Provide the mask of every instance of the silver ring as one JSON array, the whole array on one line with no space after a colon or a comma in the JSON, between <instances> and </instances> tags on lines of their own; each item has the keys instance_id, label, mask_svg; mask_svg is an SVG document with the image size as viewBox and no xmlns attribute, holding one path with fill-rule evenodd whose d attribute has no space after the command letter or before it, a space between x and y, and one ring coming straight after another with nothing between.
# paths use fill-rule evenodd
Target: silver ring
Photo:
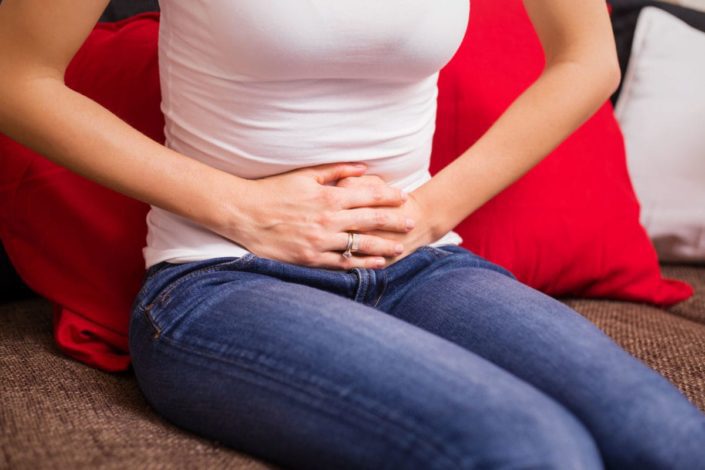
<instances>
[{"instance_id":1,"label":"silver ring","mask_svg":"<svg viewBox=\"0 0 705 470\"><path fill-rule=\"evenodd\" d=\"M353 232L352 235L352 242L351 246L350 251L354 253L360 251L360 237L358 233Z\"/></svg>"},{"instance_id":2,"label":"silver ring","mask_svg":"<svg viewBox=\"0 0 705 470\"><path fill-rule=\"evenodd\" d=\"M348 232L348 236L346 248L342 254L343 257L348 258L348 259L352 257L352 253L351 249L352 249L355 238L354 233Z\"/></svg>"}]
</instances>

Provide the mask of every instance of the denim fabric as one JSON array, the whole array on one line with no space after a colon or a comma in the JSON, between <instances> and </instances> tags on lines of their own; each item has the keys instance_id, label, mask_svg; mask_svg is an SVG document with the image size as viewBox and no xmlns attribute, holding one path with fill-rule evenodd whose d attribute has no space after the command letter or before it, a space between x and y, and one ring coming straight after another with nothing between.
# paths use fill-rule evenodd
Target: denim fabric
<instances>
[{"instance_id":1,"label":"denim fabric","mask_svg":"<svg viewBox=\"0 0 705 470\"><path fill-rule=\"evenodd\" d=\"M239 258L224 257L178 264L161 262L147 270L143 285L133 305L129 336L133 366L139 386L152 407L169 422L266 461L289 468L426 469L686 469L705 468L705 417L672 383L621 348L590 321L556 299L519 282L512 273L461 246L425 246L384 269L336 270L295 265L249 254Z\"/></svg>"}]
</instances>

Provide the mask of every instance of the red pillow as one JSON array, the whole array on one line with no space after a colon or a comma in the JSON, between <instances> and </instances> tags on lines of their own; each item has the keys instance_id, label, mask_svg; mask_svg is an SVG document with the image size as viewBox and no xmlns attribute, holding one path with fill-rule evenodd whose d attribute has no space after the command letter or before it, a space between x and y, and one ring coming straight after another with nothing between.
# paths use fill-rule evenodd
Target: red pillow
<instances>
[{"instance_id":1,"label":"red pillow","mask_svg":"<svg viewBox=\"0 0 705 470\"><path fill-rule=\"evenodd\" d=\"M607 100L602 108L553 152L517 181L473 213L455 229L463 238L465 247L509 269L524 283L554 296L600 297L646 302L668 307L693 295L693 288L684 282L662 278L656 252L639 220L640 209L627 170L623 137L610 104ZM480 137L522 91L538 78L545 62L542 48L521 0L473 0L467 36L457 54L442 72L439 82L439 105L431 173L436 172L460 155Z\"/></svg>"},{"instance_id":2,"label":"red pillow","mask_svg":"<svg viewBox=\"0 0 705 470\"><path fill-rule=\"evenodd\" d=\"M92 182L0 135L0 233L10 259L24 282L54 303L54 331L56 342L62 351L81 361L104 370L115 371L127 369L129 363L127 333L131 303L139 289L144 272L144 262L141 251L146 235L145 217L149 206ZM66 82L69 87L97 101L127 122L159 142L164 142L157 55L158 13L145 13L114 23L98 23L67 69Z\"/></svg>"}]
</instances>

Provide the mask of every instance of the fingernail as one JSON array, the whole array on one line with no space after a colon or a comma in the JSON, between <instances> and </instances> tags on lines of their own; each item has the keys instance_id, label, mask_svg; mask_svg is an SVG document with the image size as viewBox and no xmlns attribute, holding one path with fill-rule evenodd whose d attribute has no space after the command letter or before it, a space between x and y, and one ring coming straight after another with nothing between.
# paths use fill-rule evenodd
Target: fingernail
<instances>
[{"instance_id":1,"label":"fingernail","mask_svg":"<svg viewBox=\"0 0 705 470\"><path fill-rule=\"evenodd\" d=\"M403 201L409 200L408 199L408 193L405 191L401 191L401 197Z\"/></svg>"},{"instance_id":2,"label":"fingernail","mask_svg":"<svg viewBox=\"0 0 705 470\"><path fill-rule=\"evenodd\" d=\"M358 168L363 168L363 169L367 167L365 164L359 163L354 164L354 166Z\"/></svg>"},{"instance_id":3,"label":"fingernail","mask_svg":"<svg viewBox=\"0 0 705 470\"><path fill-rule=\"evenodd\" d=\"M401 254L403 252L404 248L402 244L399 244L395 246L395 250L396 254Z\"/></svg>"},{"instance_id":4,"label":"fingernail","mask_svg":"<svg viewBox=\"0 0 705 470\"><path fill-rule=\"evenodd\" d=\"M415 227L415 223L414 220L409 218L410 219L406 219L406 228L409 230L413 229Z\"/></svg>"},{"instance_id":5,"label":"fingernail","mask_svg":"<svg viewBox=\"0 0 705 470\"><path fill-rule=\"evenodd\" d=\"M378 258L375 263L377 267L383 267L385 263L386 262L384 258Z\"/></svg>"}]
</instances>

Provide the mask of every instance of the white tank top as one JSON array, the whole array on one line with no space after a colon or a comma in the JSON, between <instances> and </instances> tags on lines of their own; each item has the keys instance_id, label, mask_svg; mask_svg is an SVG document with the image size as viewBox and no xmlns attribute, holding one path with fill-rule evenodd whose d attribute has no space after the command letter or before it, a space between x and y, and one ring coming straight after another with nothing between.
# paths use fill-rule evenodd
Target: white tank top
<instances>
[{"instance_id":1,"label":"white tank top","mask_svg":"<svg viewBox=\"0 0 705 470\"><path fill-rule=\"evenodd\" d=\"M367 173L379 175L392 186L411 191L430 179L429 166L435 124L438 72L457 51L466 32L470 7L469 0L160 0L159 65L167 147L214 167L244 178L258 178L308 166L333 162L362 161L368 165ZM147 215L148 234L143 253L147 268L163 260L175 263L246 254L248 249L186 218L152 205ZM452 230L431 245L462 243L461 237Z\"/></svg>"}]
</instances>

